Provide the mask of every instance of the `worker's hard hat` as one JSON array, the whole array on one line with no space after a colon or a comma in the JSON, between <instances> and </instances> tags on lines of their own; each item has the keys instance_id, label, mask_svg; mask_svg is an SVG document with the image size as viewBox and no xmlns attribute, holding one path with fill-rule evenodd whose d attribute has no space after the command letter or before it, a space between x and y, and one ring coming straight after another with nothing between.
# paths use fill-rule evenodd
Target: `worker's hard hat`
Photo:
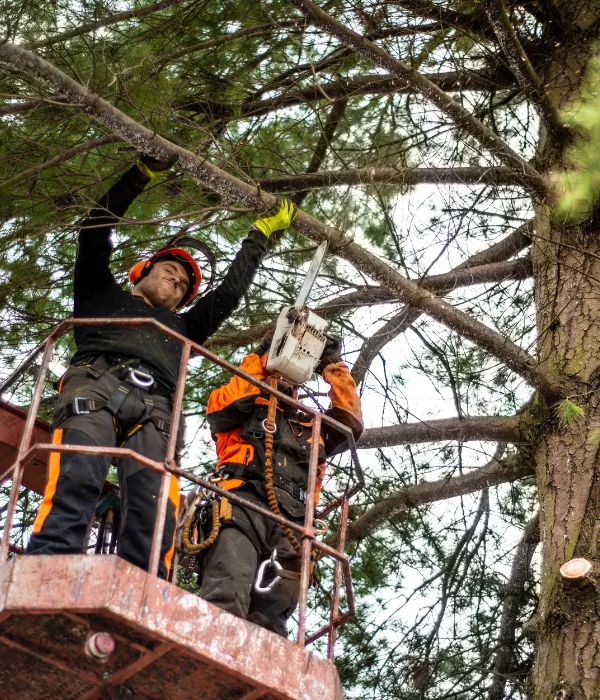
<instances>
[{"instance_id":1,"label":"worker's hard hat","mask_svg":"<svg viewBox=\"0 0 600 700\"><path fill-rule=\"evenodd\" d=\"M159 250L149 258L138 262L131 268L128 275L130 282L134 285L147 275L153 265L157 262L167 260L173 260L183 265L188 275L189 283L187 292L178 305L177 309L187 305L197 296L199 290L202 278L200 268L192 256L184 248L170 247Z\"/></svg>"}]
</instances>

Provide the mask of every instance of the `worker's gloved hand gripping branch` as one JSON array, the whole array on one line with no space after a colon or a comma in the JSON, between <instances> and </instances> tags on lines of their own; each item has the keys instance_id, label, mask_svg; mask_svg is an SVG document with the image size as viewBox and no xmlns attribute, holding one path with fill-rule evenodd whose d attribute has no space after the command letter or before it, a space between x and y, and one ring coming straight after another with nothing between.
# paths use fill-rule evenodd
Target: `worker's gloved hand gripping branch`
<instances>
[{"instance_id":1,"label":"worker's gloved hand gripping branch","mask_svg":"<svg viewBox=\"0 0 600 700\"><path fill-rule=\"evenodd\" d=\"M287 621L297 605L299 589L298 573L301 560L297 550L278 524L250 510L233 505L221 522L221 528L215 542L200 555L201 596L226 610L285 636L287 632ZM216 444L217 457L216 478L221 477L218 485L227 490L232 490L248 499L271 505L267 492L266 460L268 452L264 423L268 413L269 397L243 378L234 376L230 381L210 394L207 409L207 419ZM280 402L277 408L270 458L273 467L272 486L283 515L299 523L304 520L312 424L306 415ZM348 425L358 439L363 427L360 400L348 367L341 359L341 345L338 339L328 338L317 370L330 386L331 407L325 413ZM315 498L318 502L327 456L347 448L345 436L323 424L319 445L318 476ZM268 381L269 373L266 369L267 355L273 335L270 331L254 351L243 359L240 368L257 379ZM277 560L287 574L267 591L261 591L254 585L261 562L271 557L275 549Z\"/></svg>"},{"instance_id":2,"label":"worker's gloved hand gripping branch","mask_svg":"<svg viewBox=\"0 0 600 700\"><path fill-rule=\"evenodd\" d=\"M229 317L250 285L267 248L269 231L262 231L260 218L249 234L220 285L191 305L201 285L201 270L192 256L182 248L165 248L138 263L130 270L131 292L117 283L110 269L111 231L146 185L174 165L175 159L163 162L144 155L103 196L79 224L79 244L74 275L74 316L78 318L103 317L139 317L153 319L201 344ZM63 379L54 421L53 442L73 445L125 446L156 461L164 460L172 405L172 392L176 384L181 352L180 346L151 327L99 326L75 328L76 352ZM27 552L38 554L80 552L111 458L100 456L52 453L49 462L49 479ZM125 458L118 463L123 516L119 538L119 555L139 566L147 569L161 476ZM172 478L167 518L161 552L160 575L165 576L170 568L179 491L177 481ZM272 232L292 222L289 214L267 225Z\"/></svg>"}]
</instances>

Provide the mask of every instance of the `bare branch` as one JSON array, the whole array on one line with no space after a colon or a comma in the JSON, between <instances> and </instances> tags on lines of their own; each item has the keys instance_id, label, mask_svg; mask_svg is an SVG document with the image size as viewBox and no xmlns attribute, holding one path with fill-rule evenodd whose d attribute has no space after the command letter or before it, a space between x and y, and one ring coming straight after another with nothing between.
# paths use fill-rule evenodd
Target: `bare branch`
<instances>
[{"instance_id":1,"label":"bare branch","mask_svg":"<svg viewBox=\"0 0 600 700\"><path fill-rule=\"evenodd\" d=\"M522 45L510 19L503 0L486 0L482 3L488 16L497 39L507 59L509 65L525 95L532 101L540 116L545 122L548 129L557 138L565 137L567 131L556 108L552 103L545 91L543 84L532 65Z\"/></svg>"},{"instance_id":2,"label":"bare branch","mask_svg":"<svg viewBox=\"0 0 600 700\"><path fill-rule=\"evenodd\" d=\"M465 268L478 266L503 261L517 254L530 245L531 241L531 236L534 230L534 220L530 220L517 228L510 234L497 243L482 251L470 257L454 269L458 271Z\"/></svg>"},{"instance_id":3,"label":"bare branch","mask_svg":"<svg viewBox=\"0 0 600 700\"><path fill-rule=\"evenodd\" d=\"M388 53L324 12L310 0L290 0L291 4L302 10L311 22L328 33L334 35L345 44L375 64L406 80L450 118L458 128L473 137L515 173L522 181L524 185L539 197L545 198L548 192L546 182L542 176L481 121L468 112L463 106L442 91L422 74L401 60L393 57Z\"/></svg>"},{"instance_id":4,"label":"bare branch","mask_svg":"<svg viewBox=\"0 0 600 700\"><path fill-rule=\"evenodd\" d=\"M493 246L472 256L448 273L430 276L421 280L422 285L438 295L446 294L459 286L502 281L508 279L524 279L532 274L531 260L529 257L507 262L505 258L512 256L530 244L528 233L533 227L534 222L530 221ZM357 383L362 382L371 364L375 358L388 343L412 325L421 315L420 311L405 307L377 332L363 343L352 370L353 377Z\"/></svg>"},{"instance_id":5,"label":"bare branch","mask_svg":"<svg viewBox=\"0 0 600 700\"><path fill-rule=\"evenodd\" d=\"M511 670L515 641L515 632L525 587L530 573L531 562L540 539L539 524L539 512L527 523L516 551L511 570L510 576L505 589L497 648L493 670L493 679L487 691L487 700L502 700L506 697L505 688L508 676Z\"/></svg>"},{"instance_id":6,"label":"bare branch","mask_svg":"<svg viewBox=\"0 0 600 700\"><path fill-rule=\"evenodd\" d=\"M502 416L484 417L468 416L464 418L441 419L402 424L378 428L365 429L357 445L362 449L386 447L404 444L412 444L426 442L455 440L461 442L475 440L516 443L523 442L524 438L520 428L521 416L506 417Z\"/></svg>"},{"instance_id":7,"label":"bare branch","mask_svg":"<svg viewBox=\"0 0 600 700\"><path fill-rule=\"evenodd\" d=\"M521 479L534 473L534 469L530 459L520 454L516 454L503 462L494 459L484 466L463 475L431 482L426 482L405 488L392 494L375 505L348 526L347 542L359 541L372 533L391 519L406 510L433 502L467 494L492 486Z\"/></svg>"},{"instance_id":8,"label":"bare branch","mask_svg":"<svg viewBox=\"0 0 600 700\"><path fill-rule=\"evenodd\" d=\"M275 198L225 172L205 159L169 141L138 123L79 84L50 63L9 42L0 43L0 60L13 70L23 73L40 84L53 86L59 93L80 101L81 109L142 152L164 159L174 155L178 157L178 167L202 185L220 194L224 204L236 203L259 212L275 204ZM507 338L399 274L393 267L346 237L341 231L325 225L306 213L299 212L293 227L314 241L329 240L332 253L347 260L363 272L396 293L401 302L420 309L498 357L510 368L524 377L534 386L552 398L558 399L563 393L562 383L538 366L534 358Z\"/></svg>"},{"instance_id":9,"label":"bare branch","mask_svg":"<svg viewBox=\"0 0 600 700\"><path fill-rule=\"evenodd\" d=\"M258 181L262 188L270 191L289 192L343 185L367 185L374 184L408 186L427 183L440 184L505 185L517 186L521 182L510 168L501 167L411 168L375 167L371 168L363 168L316 172L278 177L265 178Z\"/></svg>"},{"instance_id":10,"label":"bare branch","mask_svg":"<svg viewBox=\"0 0 600 700\"><path fill-rule=\"evenodd\" d=\"M475 268L467 268L425 278L422 282L423 286L439 294L445 294L460 286L502 281L510 279L524 279L532 275L531 259L527 257L516 260L479 266ZM400 312L389 321L372 336L363 343L352 370L352 375L357 383L362 382L372 362L381 350L392 340L412 325L421 315L420 311L407 307L403 307Z\"/></svg>"},{"instance_id":11,"label":"bare branch","mask_svg":"<svg viewBox=\"0 0 600 700\"><path fill-rule=\"evenodd\" d=\"M60 103L68 102L69 101L65 98L59 96L49 100L41 97L29 100L25 102L17 102L6 105L0 107L0 116L15 114L26 112L43 107L51 106Z\"/></svg>"}]
</instances>

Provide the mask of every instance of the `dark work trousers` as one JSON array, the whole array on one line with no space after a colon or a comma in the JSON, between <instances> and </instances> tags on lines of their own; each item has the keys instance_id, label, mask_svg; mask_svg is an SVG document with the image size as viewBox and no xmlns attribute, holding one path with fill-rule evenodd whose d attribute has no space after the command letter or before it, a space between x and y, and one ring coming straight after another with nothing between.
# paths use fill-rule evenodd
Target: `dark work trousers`
<instances>
[{"instance_id":1,"label":"dark work trousers","mask_svg":"<svg viewBox=\"0 0 600 700\"><path fill-rule=\"evenodd\" d=\"M233 505L233 521L221 522L221 529L215 543L200 557L200 595L206 600L231 613L255 623L287 638L287 621L297 606L299 594L299 580L280 579L267 594L254 592L254 586L259 566L266 559L270 558L273 548L277 548L277 559L285 570L300 572L301 560L277 523L251 510ZM255 500L267 507L266 503L258 498L251 486L236 490L236 494Z\"/></svg>"},{"instance_id":2,"label":"dark work trousers","mask_svg":"<svg viewBox=\"0 0 600 700\"><path fill-rule=\"evenodd\" d=\"M164 461L168 437L166 429L160 430L150 418L160 418L168 425L171 413L171 399L135 387L107 372L98 377L92 375L86 366L71 366L64 377L56 411L53 436L53 443L87 446L118 446L127 447L155 461ZM26 553L38 554L78 553L82 551L87 531L112 458L106 455L62 454L57 452L50 454L46 487ZM141 568L148 570L152 538L162 475L144 467L130 457L117 459L117 465L121 496L122 519L117 551L121 557ZM178 480L171 475L167 513L160 557L159 575L164 578L168 574L174 550L174 536L179 498ZM132 388L114 416L107 408L79 415L66 416L65 407L72 405L75 397L108 401L119 385Z\"/></svg>"}]
</instances>

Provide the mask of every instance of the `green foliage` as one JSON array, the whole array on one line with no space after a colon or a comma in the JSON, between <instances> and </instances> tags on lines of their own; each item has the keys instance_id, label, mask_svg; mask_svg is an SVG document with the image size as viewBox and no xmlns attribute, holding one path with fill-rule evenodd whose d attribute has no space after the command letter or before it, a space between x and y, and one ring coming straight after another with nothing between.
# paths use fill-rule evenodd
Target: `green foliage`
<instances>
[{"instance_id":1,"label":"green foliage","mask_svg":"<svg viewBox=\"0 0 600 700\"><path fill-rule=\"evenodd\" d=\"M566 216L573 221L578 221L588 216L597 204L600 185L600 56L596 55L589 63L585 81L579 99L572 103L563 113L564 120L575 130L576 140L568 152L569 170L558 175L555 182L558 190L561 194L557 208L558 213Z\"/></svg>"},{"instance_id":2,"label":"green foliage","mask_svg":"<svg viewBox=\"0 0 600 700\"><path fill-rule=\"evenodd\" d=\"M557 403L555 408L557 415L562 426L567 427L580 420L585 416L585 410L574 402L567 398Z\"/></svg>"},{"instance_id":3,"label":"green foliage","mask_svg":"<svg viewBox=\"0 0 600 700\"><path fill-rule=\"evenodd\" d=\"M144 125L255 187L265 178L360 169L489 166L497 161L402 80L384 92L375 87L385 71L306 22L287 1L203 0L176 4L162 11L113 23L114 13L145 8L152 1L109 3L50 2L24 3L0 0L0 13L13 37ZM521 528L536 507L536 490L529 480L442 502L391 511L380 525L350 549L358 616L339 630L338 665L349 697L367 700L475 700L485 695L496 649L504 588ZM72 310L72 270L77 251L75 223L137 155L127 141L92 145L109 131L69 101L0 66L0 336L3 378ZM361 383L366 423L371 429L444 418L512 414L528 399L529 389L499 358L425 317L412 321L413 333L388 329L404 310L396 289L381 302L371 266L350 266L343 246L329 256L310 297L314 308L337 302L332 327L343 335L349 364L386 328L389 333ZM305 212L341 230L379 261L416 281L448 270L507 236L533 214L528 193L519 186L411 186L377 182L280 193L296 197ZM374 38L378 46L428 74L481 73L489 80L490 90L453 90L451 95L528 160L536 157L539 120L507 70L478 1L442 0L431 3L391 3L327 0L320 4L331 15ZM218 280L222 280L254 217L232 198L220 197L176 168L145 189L115 231L112 271L124 284L129 266L184 228L211 246L218 256ZM360 452L367 482L350 507L353 521L393 495L426 482L461 478L484 465L496 453L494 444L436 441ZM315 245L295 230L272 249L236 312L210 340L224 357L237 361L257 342L255 331L294 298ZM522 348L535 346L532 283L511 280L451 290L447 301ZM214 451L203 416L209 391L229 378L221 369L196 358L192 360L183 409L189 424L183 462L197 474L204 473L214 464ZM574 151L576 174L589 180L584 199L593 199L600 150L593 65L583 113L572 122L592 140ZM552 24L542 30L519 5L515 10L520 38L535 50L537 66L553 51ZM511 651L514 667L507 672L512 700L524 699L522 679L532 661L530 644L520 637ZM35 511L36 499L23 493L14 540L25 543ZM311 594L317 619L325 619L332 593L327 576ZM343 460L331 465L323 493L329 497L348 476L348 464ZM27 407L35 374L32 369L5 399ZM59 342L52 369L58 376L74 351L70 336ZM329 122L343 85L356 81L333 129ZM527 582L519 623L536 604L534 580ZM42 417L51 418L55 393L50 383L44 391ZM194 571L182 568L178 584L197 593ZM312 387L326 408L328 387L317 381ZM571 402L566 421L578 421L580 408ZM72 29L72 37L36 45ZM105 24L93 31L80 29L91 21Z\"/></svg>"}]
</instances>

